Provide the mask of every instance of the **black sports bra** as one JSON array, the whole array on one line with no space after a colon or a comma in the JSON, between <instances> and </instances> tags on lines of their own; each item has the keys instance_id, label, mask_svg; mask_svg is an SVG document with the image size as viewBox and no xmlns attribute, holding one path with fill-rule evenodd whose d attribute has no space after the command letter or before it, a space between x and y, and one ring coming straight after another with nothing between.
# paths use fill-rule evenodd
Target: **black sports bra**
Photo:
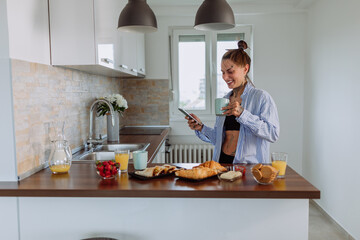
<instances>
[{"instance_id":1,"label":"black sports bra","mask_svg":"<svg viewBox=\"0 0 360 240\"><path fill-rule=\"evenodd\" d=\"M233 115L229 116L226 116L224 124L225 130L225 131L230 130L239 130L240 128L240 123L237 122L235 118L237 118Z\"/></svg>"}]
</instances>

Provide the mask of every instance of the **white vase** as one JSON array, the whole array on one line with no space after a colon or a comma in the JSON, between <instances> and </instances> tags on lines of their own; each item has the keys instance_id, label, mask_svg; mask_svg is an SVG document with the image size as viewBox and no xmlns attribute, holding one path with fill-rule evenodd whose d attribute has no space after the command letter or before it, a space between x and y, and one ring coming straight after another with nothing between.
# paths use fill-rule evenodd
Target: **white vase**
<instances>
[{"instance_id":1,"label":"white vase","mask_svg":"<svg viewBox=\"0 0 360 240\"><path fill-rule=\"evenodd\" d=\"M112 124L112 116L109 114L107 114L107 140L111 142L119 142L119 120L120 116L118 112L115 112L114 115L114 127Z\"/></svg>"}]
</instances>

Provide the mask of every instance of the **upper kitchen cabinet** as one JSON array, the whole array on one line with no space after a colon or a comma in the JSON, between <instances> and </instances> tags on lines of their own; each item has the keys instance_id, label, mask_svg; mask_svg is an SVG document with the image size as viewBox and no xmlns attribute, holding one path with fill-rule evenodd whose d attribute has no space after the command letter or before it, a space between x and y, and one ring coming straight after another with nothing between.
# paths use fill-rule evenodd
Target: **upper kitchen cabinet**
<instances>
[{"instance_id":1,"label":"upper kitchen cabinet","mask_svg":"<svg viewBox=\"0 0 360 240\"><path fill-rule=\"evenodd\" d=\"M8 0L7 3L8 27L9 37L9 50L10 58L33 62L50 65L49 29L48 12L48 0Z\"/></svg>"},{"instance_id":2,"label":"upper kitchen cabinet","mask_svg":"<svg viewBox=\"0 0 360 240\"><path fill-rule=\"evenodd\" d=\"M139 71L138 62L144 61L145 57L144 48L139 43L144 36L139 33L130 33L117 30L117 23L119 15L126 3L126 0L79 0L75 1L71 0L49 0L50 18L50 27L52 64L64 66L92 73L114 77L144 77L144 73ZM142 59L137 59L141 56ZM139 51L143 52L141 55Z\"/></svg>"},{"instance_id":3,"label":"upper kitchen cabinet","mask_svg":"<svg viewBox=\"0 0 360 240\"><path fill-rule=\"evenodd\" d=\"M143 33L137 33L139 36L135 39L137 39L137 67L140 74L146 75L145 64L145 37Z\"/></svg>"}]
</instances>

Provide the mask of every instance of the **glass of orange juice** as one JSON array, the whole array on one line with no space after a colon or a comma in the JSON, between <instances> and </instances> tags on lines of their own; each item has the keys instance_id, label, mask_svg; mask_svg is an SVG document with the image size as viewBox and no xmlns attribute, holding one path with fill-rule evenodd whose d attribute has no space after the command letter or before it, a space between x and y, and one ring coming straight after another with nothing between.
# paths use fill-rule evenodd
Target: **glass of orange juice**
<instances>
[{"instance_id":1,"label":"glass of orange juice","mask_svg":"<svg viewBox=\"0 0 360 240\"><path fill-rule=\"evenodd\" d=\"M288 154L283 152L274 152L271 154L272 166L275 168L279 171L277 178L283 178L285 177L285 173L287 164Z\"/></svg>"},{"instance_id":2,"label":"glass of orange juice","mask_svg":"<svg viewBox=\"0 0 360 240\"><path fill-rule=\"evenodd\" d=\"M115 153L115 161L120 164L120 168L119 168L121 172L127 172L129 159L130 151L128 150L116 150Z\"/></svg>"}]
</instances>

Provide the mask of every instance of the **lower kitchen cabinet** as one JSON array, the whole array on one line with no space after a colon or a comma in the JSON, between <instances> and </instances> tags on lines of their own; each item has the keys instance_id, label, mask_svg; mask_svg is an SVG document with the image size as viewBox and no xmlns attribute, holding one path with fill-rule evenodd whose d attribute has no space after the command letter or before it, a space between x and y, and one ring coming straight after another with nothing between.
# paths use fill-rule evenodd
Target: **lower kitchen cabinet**
<instances>
[{"instance_id":1,"label":"lower kitchen cabinet","mask_svg":"<svg viewBox=\"0 0 360 240\"><path fill-rule=\"evenodd\" d=\"M151 240L181 240L185 239L194 240L203 239L214 240L221 239L225 240L240 239L268 239L275 235L277 240L302 240L308 238L308 199L235 199L213 198L106 198L37 197L19 197L20 219L20 232L21 240L76 240L94 237L111 237L116 239Z\"/></svg>"}]
</instances>

